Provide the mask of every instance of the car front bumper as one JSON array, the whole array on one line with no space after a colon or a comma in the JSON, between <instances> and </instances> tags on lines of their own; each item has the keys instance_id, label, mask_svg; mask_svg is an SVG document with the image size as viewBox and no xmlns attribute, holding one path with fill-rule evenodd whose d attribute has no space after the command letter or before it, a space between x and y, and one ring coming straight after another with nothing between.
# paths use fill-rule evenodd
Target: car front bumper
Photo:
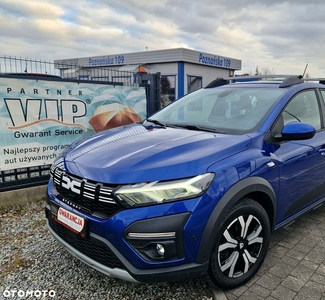
<instances>
[{"instance_id":1,"label":"car front bumper","mask_svg":"<svg viewBox=\"0 0 325 300\"><path fill-rule=\"evenodd\" d=\"M207 272L208 267L208 263L199 264L195 263L189 263L176 266L160 268L140 269L135 267L106 239L92 232L89 233L89 237L93 242L95 244L100 244L107 249L106 254L114 257L113 260L118 261L118 266L110 267L94 259L83 253L66 240L57 230L52 228L54 222L51 218L51 213L50 208L48 205L46 208L47 225L53 237L71 253L75 257L89 266L110 277L117 278L131 282L138 283L176 282L177 281L190 279L202 276Z\"/></svg>"}]
</instances>

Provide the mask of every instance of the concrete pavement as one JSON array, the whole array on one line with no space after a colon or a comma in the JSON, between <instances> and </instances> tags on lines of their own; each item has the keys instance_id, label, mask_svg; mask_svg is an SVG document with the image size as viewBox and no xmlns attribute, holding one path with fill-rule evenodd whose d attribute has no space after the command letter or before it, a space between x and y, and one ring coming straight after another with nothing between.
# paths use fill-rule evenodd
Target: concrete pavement
<instances>
[{"instance_id":1,"label":"concrete pavement","mask_svg":"<svg viewBox=\"0 0 325 300\"><path fill-rule=\"evenodd\" d=\"M214 298L217 300L233 300L237 299L246 300L288 300L292 299L299 300L304 300L309 299L316 300L320 299L325 300L325 204L319 208L306 214L291 225L275 232L272 236L269 251L265 261L261 268L255 277L245 285L235 289L227 291L222 291L214 288Z\"/></svg>"},{"instance_id":2,"label":"concrete pavement","mask_svg":"<svg viewBox=\"0 0 325 300\"><path fill-rule=\"evenodd\" d=\"M264 299L271 300L304 300L309 299L316 300L320 299L325 300L325 204L319 208L307 214L288 227L279 230L273 233L268 254L261 268L255 277L245 285L235 289L227 291L223 291L213 288L214 295L214 299L219 300L233 300L237 299L244 300L260 300ZM0 208L3 206L19 204L43 198L45 197L46 186L34 187L36 188L18 190L13 192L8 192L0 193Z\"/></svg>"}]
</instances>

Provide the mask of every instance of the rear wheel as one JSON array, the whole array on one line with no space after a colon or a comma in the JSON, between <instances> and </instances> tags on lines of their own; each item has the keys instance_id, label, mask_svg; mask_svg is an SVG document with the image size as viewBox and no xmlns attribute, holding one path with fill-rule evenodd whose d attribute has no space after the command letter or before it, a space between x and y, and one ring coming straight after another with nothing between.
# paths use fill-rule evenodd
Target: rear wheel
<instances>
[{"instance_id":1,"label":"rear wheel","mask_svg":"<svg viewBox=\"0 0 325 300\"><path fill-rule=\"evenodd\" d=\"M249 198L243 198L230 210L215 235L215 244L211 254L208 274L212 283L221 288L226 289L234 288L246 282L254 276L262 264L266 256L268 248L270 236L270 222L267 214L261 205Z\"/></svg>"}]
</instances>

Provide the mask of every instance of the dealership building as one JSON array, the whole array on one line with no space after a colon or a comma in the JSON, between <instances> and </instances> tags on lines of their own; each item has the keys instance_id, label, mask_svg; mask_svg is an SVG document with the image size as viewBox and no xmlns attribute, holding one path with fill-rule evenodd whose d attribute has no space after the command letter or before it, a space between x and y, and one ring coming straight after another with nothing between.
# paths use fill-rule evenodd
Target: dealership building
<instances>
[{"instance_id":1,"label":"dealership building","mask_svg":"<svg viewBox=\"0 0 325 300\"><path fill-rule=\"evenodd\" d=\"M162 88L161 93L161 97L165 97L165 101L171 101L184 95L192 91L205 86L216 78L233 76L235 71L241 70L241 60L214 54L183 48L128 53L112 54L100 56L55 60L56 68L60 69L62 78L72 78L76 79L121 82L125 84L130 84L135 83L138 74L159 74Z\"/></svg>"}]
</instances>

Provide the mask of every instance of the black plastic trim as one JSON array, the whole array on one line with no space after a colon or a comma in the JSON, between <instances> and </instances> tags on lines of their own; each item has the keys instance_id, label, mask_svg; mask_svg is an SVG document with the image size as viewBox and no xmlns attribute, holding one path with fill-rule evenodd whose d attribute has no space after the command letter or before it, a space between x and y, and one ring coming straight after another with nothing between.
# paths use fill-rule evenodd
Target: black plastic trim
<instances>
[{"instance_id":1,"label":"black plastic trim","mask_svg":"<svg viewBox=\"0 0 325 300\"><path fill-rule=\"evenodd\" d=\"M205 88L211 88L225 85L229 84L229 80L226 80L222 78L218 78L214 80L208 84Z\"/></svg>"},{"instance_id":2,"label":"black plastic trim","mask_svg":"<svg viewBox=\"0 0 325 300\"><path fill-rule=\"evenodd\" d=\"M200 264L204 263L208 261L213 247L216 233L223 220L227 213L231 208L236 203L245 196L251 193L260 192L266 194L270 200L271 198L273 212L266 212L274 218L270 220L272 232L275 227L277 206L276 197L273 189L269 182L263 178L259 177L251 177L244 179L236 184L228 190L218 203L211 214L202 237L200 245L196 262Z\"/></svg>"},{"instance_id":3,"label":"black plastic trim","mask_svg":"<svg viewBox=\"0 0 325 300\"><path fill-rule=\"evenodd\" d=\"M165 240L161 238L145 238L147 239L139 238L129 238L128 235L130 232L137 233L155 233L174 232L176 233L175 238L167 238L167 240L173 240L176 244L177 254L177 258L184 258L183 235L183 231L185 224L190 216L190 212L153 218L141 220L135 222L125 229L124 234L124 238L136 251L141 248L142 244L146 241L159 242L159 240ZM145 258L148 260L148 257Z\"/></svg>"},{"instance_id":4,"label":"black plastic trim","mask_svg":"<svg viewBox=\"0 0 325 300\"><path fill-rule=\"evenodd\" d=\"M302 83L304 82L303 77L304 76L301 75L297 76L292 76L287 78L281 83L279 87L282 88L289 87L293 85Z\"/></svg>"},{"instance_id":5,"label":"black plastic trim","mask_svg":"<svg viewBox=\"0 0 325 300\"><path fill-rule=\"evenodd\" d=\"M159 269L141 270L138 269L137 272L130 272L131 276L136 280L143 283L152 283L171 282L175 282L183 280L187 280L197 278L205 275L208 269L208 262L204 262L206 263L200 264L192 263L184 265Z\"/></svg>"},{"instance_id":6,"label":"black plastic trim","mask_svg":"<svg viewBox=\"0 0 325 300\"><path fill-rule=\"evenodd\" d=\"M118 269L110 269L109 272L105 272L107 268L99 263L95 266L87 261L85 261L86 256L80 256L79 252L69 244L68 245L65 241L63 245L67 250L83 262L91 266L104 274L129 281L132 278L139 282L146 283L173 282L196 278L205 275L208 269L208 263L206 262L202 264L192 263L163 268L143 269L139 269L133 266L130 261L125 258L109 241L98 235L90 232L90 236L94 239L106 244L124 266L126 269L121 271L126 273L121 275ZM50 218L50 209L48 204L45 209L46 217ZM127 278L126 274L129 274L131 278ZM62 245L62 240L58 239L58 240ZM174 215L179 217L181 215Z\"/></svg>"},{"instance_id":7,"label":"black plastic trim","mask_svg":"<svg viewBox=\"0 0 325 300\"><path fill-rule=\"evenodd\" d=\"M301 211L305 208L322 199L324 199L325 195L325 183L324 183L312 190L292 203L292 204L285 213L283 217L287 218Z\"/></svg>"}]
</instances>

